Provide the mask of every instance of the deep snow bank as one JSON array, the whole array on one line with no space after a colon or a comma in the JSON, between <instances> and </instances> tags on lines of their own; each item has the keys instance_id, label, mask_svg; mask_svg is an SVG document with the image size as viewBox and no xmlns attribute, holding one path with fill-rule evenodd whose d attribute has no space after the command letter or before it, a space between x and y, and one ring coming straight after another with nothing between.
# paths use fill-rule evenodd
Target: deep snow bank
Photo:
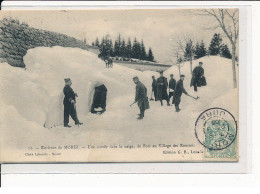
<instances>
[{"instance_id":1,"label":"deep snow bank","mask_svg":"<svg viewBox=\"0 0 260 194\"><path fill-rule=\"evenodd\" d=\"M206 57L193 62L195 66L200 60L204 62L205 75L208 83L207 87L200 88L196 94L190 86L190 71L189 62L185 63L181 70L186 76L184 83L187 91L191 94L201 96L197 101L183 95L181 105L181 112L176 113L173 106L165 106L161 107L159 102L150 101L150 108L145 114L145 119L141 121L136 120L138 110L137 106L128 107L134 101L135 87L131 77L139 76L140 80L147 86L149 98L151 93L151 75L160 76L155 72L141 72L115 64L113 69L106 69L104 63L93 53L79 49L71 48L55 47L51 48L36 48L28 51L24 59L28 70L13 67L8 64L1 64L0 77L0 149L20 148L24 150L31 145L62 145L70 144L89 145L133 144L142 143L152 144L161 143L199 143L194 136L194 123L201 112L209 108L218 107L227 109L238 119L238 90L232 89L232 74L231 61L220 57ZM73 80L73 90L78 93L77 106L79 118L85 124L80 127L74 126L68 129L63 127L63 94L64 80L67 76ZM107 101L107 110L102 116L90 114L89 111L95 86L102 83L108 88ZM176 80L179 78L177 67L171 67L165 74L169 80L169 73L174 73ZM51 129L43 128L44 124L49 128L55 126Z\"/></svg>"},{"instance_id":2,"label":"deep snow bank","mask_svg":"<svg viewBox=\"0 0 260 194\"><path fill-rule=\"evenodd\" d=\"M198 92L194 92L190 86L191 78L190 63L189 61L182 64L181 70L181 74L185 74L184 86L187 92L195 96L199 96L200 100L196 101L197 106L197 110L201 110L201 108L210 107L218 107L225 108L229 110L233 110L236 114L238 111L238 88L233 90L233 77L231 61L232 60L216 56L211 56L209 57L207 56L193 61L193 68L198 65L200 61L203 62L204 74L206 78L207 83L207 87L199 87ZM165 76L169 77L170 74L174 74L177 81L179 78L179 71L177 66L173 66L165 72ZM184 104L187 104L187 98L183 97ZM238 67L237 69L237 81L238 79Z\"/></svg>"},{"instance_id":3,"label":"deep snow bank","mask_svg":"<svg viewBox=\"0 0 260 194\"><path fill-rule=\"evenodd\" d=\"M89 113L95 87L101 84L105 84L108 89L108 107L111 99L119 98L125 95L134 95L134 85L132 81L132 76L146 77L150 79L152 72L142 73L138 71L124 67L115 64L113 69L106 69L103 61L98 58L96 54L75 48L52 47L54 48L41 47L29 50L24 59L27 69L26 70L11 67L7 64L1 64L1 106L9 105L15 107L18 112L24 119L35 122L41 126L45 125L48 128L63 124L63 103L62 105L63 96L64 78L70 77L73 83L72 88L78 93L77 106L78 114L83 116Z\"/></svg>"}]
</instances>

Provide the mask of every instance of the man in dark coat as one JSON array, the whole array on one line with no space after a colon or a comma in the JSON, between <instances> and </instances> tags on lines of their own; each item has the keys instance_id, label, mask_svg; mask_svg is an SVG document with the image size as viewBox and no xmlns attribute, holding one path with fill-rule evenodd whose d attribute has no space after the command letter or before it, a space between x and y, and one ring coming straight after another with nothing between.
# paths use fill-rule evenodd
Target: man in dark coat
<instances>
[{"instance_id":1,"label":"man in dark coat","mask_svg":"<svg viewBox=\"0 0 260 194\"><path fill-rule=\"evenodd\" d=\"M203 63L201 62L199 62L199 66L197 66L193 69L193 73L191 82L191 86L194 86L194 91L198 92L197 91L197 87L200 87L201 85L200 80L201 82L201 79L204 75L204 69L202 67Z\"/></svg>"},{"instance_id":2,"label":"man in dark coat","mask_svg":"<svg viewBox=\"0 0 260 194\"><path fill-rule=\"evenodd\" d=\"M174 78L173 74L170 75L169 86L169 100L170 102L170 98L173 97L172 103L174 99L174 95L176 84L176 80Z\"/></svg>"},{"instance_id":3,"label":"man in dark coat","mask_svg":"<svg viewBox=\"0 0 260 194\"><path fill-rule=\"evenodd\" d=\"M154 75L153 77L152 75L152 81L153 79L152 86L152 92L154 93L155 101L157 101L158 100L157 95L157 82Z\"/></svg>"},{"instance_id":4,"label":"man in dark coat","mask_svg":"<svg viewBox=\"0 0 260 194\"><path fill-rule=\"evenodd\" d=\"M72 127L68 124L69 122L69 114L75 122L76 125L81 125L84 123L79 122L77 115L76 108L76 99L77 95L73 90L71 87L72 83L69 77L63 80L65 80L65 86L63 90L63 92L65 96L63 101L64 107L64 127Z\"/></svg>"},{"instance_id":5,"label":"man in dark coat","mask_svg":"<svg viewBox=\"0 0 260 194\"><path fill-rule=\"evenodd\" d=\"M140 112L139 117L136 119L143 119L145 111L145 110L150 108L149 105L149 103L147 95L147 90L144 84L140 82L138 77L134 77L133 80L136 85L136 90L135 99L135 103L136 101L138 106L140 110Z\"/></svg>"},{"instance_id":6,"label":"man in dark coat","mask_svg":"<svg viewBox=\"0 0 260 194\"><path fill-rule=\"evenodd\" d=\"M176 112L179 112L180 110L179 105L181 101L182 92L183 93L187 95L188 95L188 94L184 88L183 83L184 77L186 76L182 75L180 76L180 80L177 82L175 90L175 94L173 102L174 102L176 110Z\"/></svg>"},{"instance_id":7,"label":"man in dark coat","mask_svg":"<svg viewBox=\"0 0 260 194\"><path fill-rule=\"evenodd\" d=\"M157 96L161 103L161 106L163 106L163 104L162 100L166 100L167 101L167 105L170 106L169 101L168 95L167 92L168 83L167 78L166 79L163 75L163 72L160 72L160 76L157 80Z\"/></svg>"},{"instance_id":8,"label":"man in dark coat","mask_svg":"<svg viewBox=\"0 0 260 194\"><path fill-rule=\"evenodd\" d=\"M91 108L91 113L97 113L97 111L95 111L95 108L97 108L101 107L102 109L101 113L105 112L106 110L106 103L107 89L105 85L103 83L102 85L95 87L95 90L93 98L93 102Z\"/></svg>"}]
</instances>

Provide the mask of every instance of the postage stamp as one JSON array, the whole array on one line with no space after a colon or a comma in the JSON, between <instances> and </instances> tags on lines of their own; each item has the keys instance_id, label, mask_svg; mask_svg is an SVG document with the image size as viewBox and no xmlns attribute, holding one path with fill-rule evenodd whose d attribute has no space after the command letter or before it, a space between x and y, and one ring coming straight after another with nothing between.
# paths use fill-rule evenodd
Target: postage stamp
<instances>
[{"instance_id":1,"label":"postage stamp","mask_svg":"<svg viewBox=\"0 0 260 194\"><path fill-rule=\"evenodd\" d=\"M210 108L201 113L196 121L195 126L195 134L198 140L206 149L205 157L209 158L224 157L234 157L236 154L236 147L237 127L237 123L233 115L228 111L222 108Z\"/></svg>"}]
</instances>

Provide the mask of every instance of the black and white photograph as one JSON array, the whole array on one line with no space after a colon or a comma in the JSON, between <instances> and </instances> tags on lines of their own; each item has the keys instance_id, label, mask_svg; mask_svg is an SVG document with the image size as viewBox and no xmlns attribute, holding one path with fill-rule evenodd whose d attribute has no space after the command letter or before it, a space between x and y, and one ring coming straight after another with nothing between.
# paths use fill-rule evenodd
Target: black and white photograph
<instances>
[{"instance_id":1,"label":"black and white photograph","mask_svg":"<svg viewBox=\"0 0 260 194\"><path fill-rule=\"evenodd\" d=\"M76 10L0 11L0 163L65 162L200 162L220 161L237 162L239 158L238 146L239 122L239 8L209 8L205 9L185 8L175 8L173 9L140 9Z\"/></svg>"}]
</instances>

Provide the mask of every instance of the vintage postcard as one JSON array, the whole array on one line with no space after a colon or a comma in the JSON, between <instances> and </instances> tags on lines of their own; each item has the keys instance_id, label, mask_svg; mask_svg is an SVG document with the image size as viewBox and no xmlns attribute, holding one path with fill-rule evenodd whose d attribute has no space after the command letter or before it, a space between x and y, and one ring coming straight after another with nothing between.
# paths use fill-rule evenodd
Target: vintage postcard
<instances>
[{"instance_id":1,"label":"vintage postcard","mask_svg":"<svg viewBox=\"0 0 260 194\"><path fill-rule=\"evenodd\" d=\"M0 163L107 162L238 162L239 154L239 76L239 8L197 9L184 9L120 9L29 11L0 11L0 159Z\"/></svg>"}]
</instances>

